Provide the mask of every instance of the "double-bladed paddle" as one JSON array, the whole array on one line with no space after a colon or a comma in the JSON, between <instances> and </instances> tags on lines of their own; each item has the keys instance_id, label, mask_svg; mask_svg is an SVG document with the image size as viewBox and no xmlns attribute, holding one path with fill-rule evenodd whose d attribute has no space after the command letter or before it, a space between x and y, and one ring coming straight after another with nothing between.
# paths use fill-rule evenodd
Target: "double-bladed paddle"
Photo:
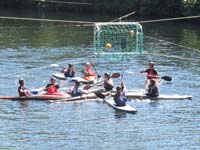
<instances>
[{"instance_id":1,"label":"double-bladed paddle","mask_svg":"<svg viewBox=\"0 0 200 150\"><path fill-rule=\"evenodd\" d=\"M169 76L152 76L152 77L156 77L165 80L165 81L171 81L172 80L172 77ZM150 76L151 77L151 76Z\"/></svg>"}]
</instances>

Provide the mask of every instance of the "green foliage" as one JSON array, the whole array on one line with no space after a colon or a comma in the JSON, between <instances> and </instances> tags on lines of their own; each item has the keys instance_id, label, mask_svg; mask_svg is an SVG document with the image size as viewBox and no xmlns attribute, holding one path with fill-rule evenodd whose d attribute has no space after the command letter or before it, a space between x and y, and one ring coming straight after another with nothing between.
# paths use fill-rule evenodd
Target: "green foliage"
<instances>
[{"instance_id":1,"label":"green foliage","mask_svg":"<svg viewBox=\"0 0 200 150\"><path fill-rule=\"evenodd\" d=\"M161 17L176 17L184 15L193 15L200 14L200 0L189 1L179 0L75 0L72 2L77 2L90 3L94 4L92 6L82 5L76 5L49 3L36 2L35 0L1 0L0 3L0 8L19 8L17 9L26 8L37 8L44 10L56 11L85 12L107 13L109 13L118 15L119 16L129 13L133 11L136 11L136 15L154 18ZM61 0L59 1L69 2L69 0Z\"/></svg>"}]
</instances>

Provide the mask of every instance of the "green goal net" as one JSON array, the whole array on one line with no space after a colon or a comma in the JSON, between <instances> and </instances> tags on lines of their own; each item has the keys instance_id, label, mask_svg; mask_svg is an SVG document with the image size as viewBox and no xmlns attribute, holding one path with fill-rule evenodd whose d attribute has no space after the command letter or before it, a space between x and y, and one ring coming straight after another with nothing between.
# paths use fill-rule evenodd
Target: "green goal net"
<instances>
[{"instance_id":1,"label":"green goal net","mask_svg":"<svg viewBox=\"0 0 200 150\"><path fill-rule=\"evenodd\" d=\"M122 55L128 55L139 54L143 53L143 33L142 26L137 22L108 22L104 23L95 23L94 28L94 54L98 57L109 57L113 58L114 57L118 57Z\"/></svg>"}]
</instances>

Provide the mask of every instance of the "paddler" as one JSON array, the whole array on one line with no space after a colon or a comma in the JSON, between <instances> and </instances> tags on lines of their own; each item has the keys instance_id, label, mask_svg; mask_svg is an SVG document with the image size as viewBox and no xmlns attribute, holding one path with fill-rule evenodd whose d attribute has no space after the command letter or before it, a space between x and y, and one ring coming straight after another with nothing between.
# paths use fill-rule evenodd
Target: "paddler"
<instances>
[{"instance_id":1,"label":"paddler","mask_svg":"<svg viewBox=\"0 0 200 150\"><path fill-rule=\"evenodd\" d=\"M75 72L76 72L74 68L74 66L71 62L69 65L68 63L68 68L63 68L61 71L61 73L64 73L65 77L70 77L71 78L75 76Z\"/></svg>"},{"instance_id":2,"label":"paddler","mask_svg":"<svg viewBox=\"0 0 200 150\"><path fill-rule=\"evenodd\" d=\"M89 62L87 62L86 65L85 70L83 70L83 74L84 74L83 78L86 80L92 80L96 79L96 72L92 70L93 63Z\"/></svg>"},{"instance_id":3,"label":"paddler","mask_svg":"<svg viewBox=\"0 0 200 150\"><path fill-rule=\"evenodd\" d=\"M75 81L75 83L74 87L72 87L68 93L69 95L70 93L72 97L78 96L82 96L84 94L88 94L89 92L84 90L80 88L80 82L79 81Z\"/></svg>"},{"instance_id":4,"label":"paddler","mask_svg":"<svg viewBox=\"0 0 200 150\"><path fill-rule=\"evenodd\" d=\"M155 68L154 67L155 63L151 61L150 63L149 61L149 67L148 68L141 71L140 73L145 73L146 71L147 75L147 79L158 79L158 74Z\"/></svg>"},{"instance_id":5,"label":"paddler","mask_svg":"<svg viewBox=\"0 0 200 150\"><path fill-rule=\"evenodd\" d=\"M110 73L106 72L105 74L104 72L104 80L103 85L105 90L107 91L111 91L113 88L113 81L111 77L110 78Z\"/></svg>"},{"instance_id":6,"label":"paddler","mask_svg":"<svg viewBox=\"0 0 200 150\"><path fill-rule=\"evenodd\" d=\"M19 79L18 83L19 81L18 93L20 97L23 96L30 96L30 92L28 90L25 86L24 79L23 78Z\"/></svg>"},{"instance_id":7,"label":"paddler","mask_svg":"<svg viewBox=\"0 0 200 150\"><path fill-rule=\"evenodd\" d=\"M154 67L155 63L151 61L151 63L150 61L148 66L150 66L148 68L141 71L140 73L147 73L147 77L146 84L149 84L150 80L153 79L159 79L158 74L155 68Z\"/></svg>"},{"instance_id":8,"label":"paddler","mask_svg":"<svg viewBox=\"0 0 200 150\"><path fill-rule=\"evenodd\" d=\"M59 87L59 86L58 82L57 84L55 78L53 77L51 77L49 85L48 83L45 89L46 92L47 90L47 94L53 94L58 91Z\"/></svg>"},{"instance_id":9,"label":"paddler","mask_svg":"<svg viewBox=\"0 0 200 150\"><path fill-rule=\"evenodd\" d=\"M125 106L127 101L127 98L125 92L126 88L124 82L124 80L121 80L121 86L117 86L116 89L116 94L114 96L114 100L116 104L116 106L120 106L118 107L122 106Z\"/></svg>"},{"instance_id":10,"label":"paddler","mask_svg":"<svg viewBox=\"0 0 200 150\"><path fill-rule=\"evenodd\" d=\"M155 80L156 79L151 79L149 85L147 87L147 91L146 95L151 97L155 97L159 96L159 89L157 84Z\"/></svg>"}]
</instances>

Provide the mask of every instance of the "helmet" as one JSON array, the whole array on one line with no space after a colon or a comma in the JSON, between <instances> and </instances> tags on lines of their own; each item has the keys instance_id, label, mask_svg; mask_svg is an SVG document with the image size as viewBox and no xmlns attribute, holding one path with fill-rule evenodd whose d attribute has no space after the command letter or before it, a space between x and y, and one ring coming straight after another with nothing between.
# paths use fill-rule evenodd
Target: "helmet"
<instances>
[{"instance_id":1,"label":"helmet","mask_svg":"<svg viewBox=\"0 0 200 150\"><path fill-rule=\"evenodd\" d=\"M90 62L87 62L86 65L90 65Z\"/></svg>"},{"instance_id":2,"label":"helmet","mask_svg":"<svg viewBox=\"0 0 200 150\"><path fill-rule=\"evenodd\" d=\"M71 63L69 64L68 65L69 69L70 68L74 65Z\"/></svg>"},{"instance_id":3,"label":"helmet","mask_svg":"<svg viewBox=\"0 0 200 150\"><path fill-rule=\"evenodd\" d=\"M54 81L57 80L53 77L52 76L50 80L52 81L53 79Z\"/></svg>"},{"instance_id":4,"label":"helmet","mask_svg":"<svg viewBox=\"0 0 200 150\"><path fill-rule=\"evenodd\" d=\"M108 72L107 72L103 74L105 75L103 76L107 76L110 77L110 73Z\"/></svg>"},{"instance_id":5,"label":"helmet","mask_svg":"<svg viewBox=\"0 0 200 150\"><path fill-rule=\"evenodd\" d=\"M119 84L116 88L117 91L121 90L122 88Z\"/></svg>"},{"instance_id":6,"label":"helmet","mask_svg":"<svg viewBox=\"0 0 200 150\"><path fill-rule=\"evenodd\" d=\"M19 79L19 84L22 84L24 81L24 79L22 78Z\"/></svg>"},{"instance_id":7,"label":"helmet","mask_svg":"<svg viewBox=\"0 0 200 150\"><path fill-rule=\"evenodd\" d=\"M154 79L151 79L150 82L151 85L155 85L155 83L156 83Z\"/></svg>"},{"instance_id":8,"label":"helmet","mask_svg":"<svg viewBox=\"0 0 200 150\"><path fill-rule=\"evenodd\" d=\"M152 64L150 65L155 65L155 64L152 60L150 63L149 61L149 65Z\"/></svg>"}]
</instances>

